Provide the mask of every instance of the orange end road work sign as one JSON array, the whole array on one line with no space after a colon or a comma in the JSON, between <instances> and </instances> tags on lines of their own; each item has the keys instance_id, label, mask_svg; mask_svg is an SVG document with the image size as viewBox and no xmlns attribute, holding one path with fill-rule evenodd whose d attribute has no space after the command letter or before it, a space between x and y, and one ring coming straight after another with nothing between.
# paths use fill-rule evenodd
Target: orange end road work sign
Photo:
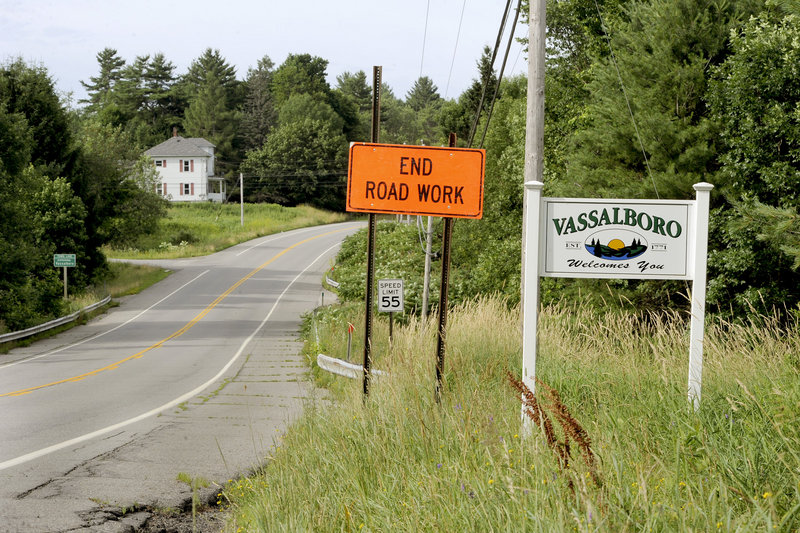
<instances>
[{"instance_id":1,"label":"orange end road work sign","mask_svg":"<svg viewBox=\"0 0 800 533\"><path fill-rule=\"evenodd\" d=\"M347 211L375 213L408 214L478 219L482 217L485 158L485 150L457 148L366 143L352 143L350 147L347 195Z\"/></svg>"}]
</instances>

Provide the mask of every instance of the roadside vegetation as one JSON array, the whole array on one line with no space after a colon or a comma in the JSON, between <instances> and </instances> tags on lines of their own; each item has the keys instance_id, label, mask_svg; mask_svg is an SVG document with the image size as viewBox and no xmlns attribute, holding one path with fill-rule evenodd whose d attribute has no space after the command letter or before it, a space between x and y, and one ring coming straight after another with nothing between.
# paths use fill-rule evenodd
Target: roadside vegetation
<instances>
[{"instance_id":1,"label":"roadside vegetation","mask_svg":"<svg viewBox=\"0 0 800 533\"><path fill-rule=\"evenodd\" d=\"M381 316L375 326L374 368L389 372L391 377L373 381L370 398L363 401L360 381L324 374L336 400L308 405L305 414L272 449L260 473L227 486L223 499L230 505L229 531L793 531L800 527L800 356L800 326L795 322L787 329L769 316L745 325L712 318L707 328L701 409L693 413L687 400L688 350L688 318L685 313L640 313L600 312L584 302L559 302L542 310L537 376L557 392L564 407L583 431L593 462L588 464L580 443L570 435L565 453L563 429L552 409L548 412L556 445L548 444L546 428L532 423L528 437L521 422L519 394L510 384L506 373L521 374L520 313L501 299L489 297L462 303L450 314L444 392L440 406L434 400L435 324L412 317L389 345L387 320ZM344 358L348 321L357 325L353 348L355 363L362 358L363 307L355 304L321 309L308 323L306 352L312 365L318 352ZM547 402L546 387L536 390L544 408Z\"/></svg>"},{"instance_id":2,"label":"roadside vegetation","mask_svg":"<svg viewBox=\"0 0 800 533\"><path fill-rule=\"evenodd\" d=\"M244 226L241 225L240 206L236 204L195 203L170 205L165 217L159 221L154 231L124 245L110 245L103 249L108 257L127 259L157 259L187 257L210 254L242 242L266 235L304 227L343 221L347 218L345 214L325 211L306 205L287 207L275 204L246 204L244 208Z\"/></svg>"}]
</instances>

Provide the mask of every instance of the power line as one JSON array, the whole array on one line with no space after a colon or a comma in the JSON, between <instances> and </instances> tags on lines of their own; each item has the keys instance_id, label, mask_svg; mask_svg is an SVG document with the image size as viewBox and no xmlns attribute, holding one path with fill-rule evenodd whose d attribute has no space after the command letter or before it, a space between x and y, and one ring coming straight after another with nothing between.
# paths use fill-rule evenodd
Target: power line
<instances>
[{"instance_id":1,"label":"power line","mask_svg":"<svg viewBox=\"0 0 800 533\"><path fill-rule=\"evenodd\" d=\"M514 21L512 25L505 53L495 89L487 116L485 125L479 146L482 149L493 111L494 105L496 101L502 79L513 40L515 30L521 8L521 4L522 0L518 0Z\"/></svg>"},{"instance_id":2,"label":"power line","mask_svg":"<svg viewBox=\"0 0 800 533\"><path fill-rule=\"evenodd\" d=\"M450 68L447 81L446 87L444 95L444 99L446 99L449 93L449 87L452 75L453 68L455 60L460 35L463 21L464 14L465 10L466 0L463 0L462 8L458 28L454 50Z\"/></svg>"},{"instance_id":3,"label":"power line","mask_svg":"<svg viewBox=\"0 0 800 533\"><path fill-rule=\"evenodd\" d=\"M494 64L502 38L510 10L511 0L507 0L497 37L494 49L491 58L489 71L487 72L483 81L482 93L473 123L469 135L467 145L472 147L474 136L484 105L487 88L493 72Z\"/></svg>"},{"instance_id":4,"label":"power line","mask_svg":"<svg viewBox=\"0 0 800 533\"><path fill-rule=\"evenodd\" d=\"M425 23L423 37L421 58L420 65L420 72L419 77L422 78L424 59L425 50L427 31L429 14L430 4L430 0L428 0L427 4L426 13Z\"/></svg>"}]
</instances>

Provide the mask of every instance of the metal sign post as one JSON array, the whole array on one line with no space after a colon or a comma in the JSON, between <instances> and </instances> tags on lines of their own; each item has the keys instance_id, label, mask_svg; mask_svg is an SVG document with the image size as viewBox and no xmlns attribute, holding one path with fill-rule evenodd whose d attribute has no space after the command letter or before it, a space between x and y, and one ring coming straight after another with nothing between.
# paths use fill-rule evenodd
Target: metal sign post
<instances>
[{"instance_id":1,"label":"metal sign post","mask_svg":"<svg viewBox=\"0 0 800 533\"><path fill-rule=\"evenodd\" d=\"M441 403L441 396L443 385L444 363L446 344L446 332L450 266L450 254L453 222L452 218L444 218L444 229L442 253L442 263L440 297L438 313L439 313L439 319L437 342L436 379L435 398L437 403ZM456 143L456 133L451 133L449 137L449 146L454 147Z\"/></svg>"},{"instance_id":2,"label":"metal sign post","mask_svg":"<svg viewBox=\"0 0 800 533\"><path fill-rule=\"evenodd\" d=\"M371 358L372 318L374 273L375 240L376 228L376 215L370 212L368 226L367 270L366 291L365 334L363 372L363 393L365 400L369 393ZM372 142L378 143L380 134L380 102L382 71L382 66L373 66L373 92L371 138Z\"/></svg>"}]
</instances>

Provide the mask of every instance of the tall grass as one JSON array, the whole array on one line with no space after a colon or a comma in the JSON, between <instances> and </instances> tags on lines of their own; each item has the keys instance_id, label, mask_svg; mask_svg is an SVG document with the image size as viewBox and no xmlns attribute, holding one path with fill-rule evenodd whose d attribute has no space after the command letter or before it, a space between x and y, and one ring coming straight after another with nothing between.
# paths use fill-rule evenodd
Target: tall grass
<instances>
[{"instance_id":1,"label":"tall grass","mask_svg":"<svg viewBox=\"0 0 800 533\"><path fill-rule=\"evenodd\" d=\"M800 524L800 331L796 323L788 330L768 320L747 325L710 321L707 327L701 410L693 413L687 400L688 326L682 315L598 314L588 306L561 303L542 310L537 375L550 385L591 442L594 464L574 458L566 469L538 427L523 437L518 393L508 383L506 371L519 375L521 352L519 313L498 299L487 298L460 305L450 316L444 394L440 405L434 401L435 325L414 320L396 330L394 342L389 347L385 321L379 321L375 330L374 367L390 372L390 377L374 381L368 401L362 400L360 383L336 377L337 402L313 404L273 450L259 475L230 485L224 493L231 505L230 531L798 531ZM319 312L315 318L319 345L309 322L309 358L319 351L339 357L344 353L348 320L361 328L360 308L347 306Z\"/></svg>"},{"instance_id":2,"label":"tall grass","mask_svg":"<svg viewBox=\"0 0 800 533\"><path fill-rule=\"evenodd\" d=\"M248 204L244 206L244 226L241 225L240 206L235 204L192 203L188 204L171 204L166 218L160 222L154 234L141 237L136 242L105 248L105 254L110 257L132 259L144 259L190 257L209 254L248 240L277 232L345 220L345 214L326 212L309 206L285 207L273 204Z\"/></svg>"}]
</instances>

